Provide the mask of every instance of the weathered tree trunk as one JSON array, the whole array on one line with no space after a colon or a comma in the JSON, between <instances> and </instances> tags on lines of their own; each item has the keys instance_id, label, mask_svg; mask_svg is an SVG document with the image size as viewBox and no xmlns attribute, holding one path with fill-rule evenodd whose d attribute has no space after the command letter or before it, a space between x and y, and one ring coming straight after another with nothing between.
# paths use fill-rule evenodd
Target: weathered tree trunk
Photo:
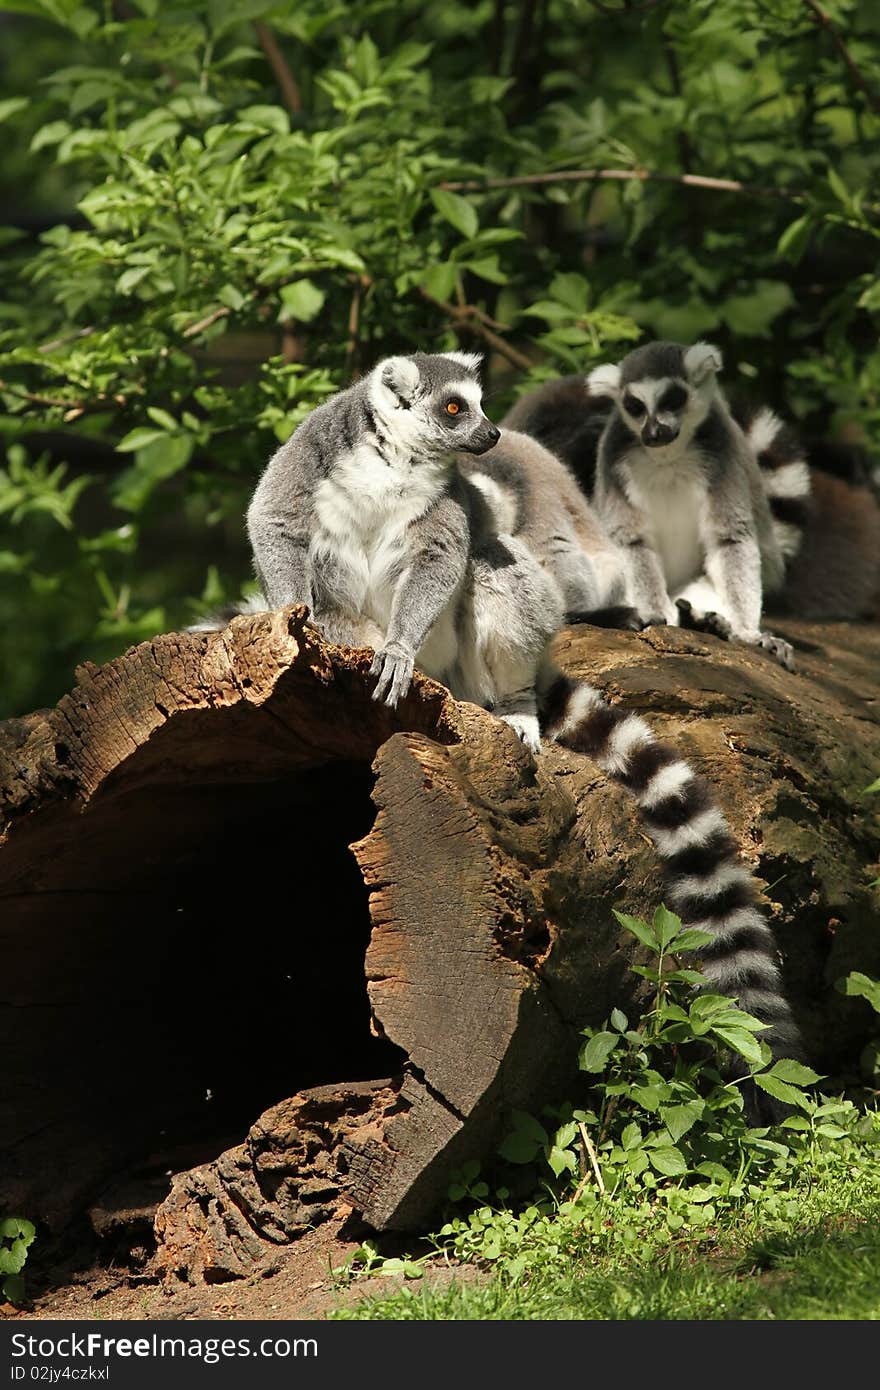
<instances>
[{"instance_id":1,"label":"weathered tree trunk","mask_svg":"<svg viewBox=\"0 0 880 1390\"><path fill-rule=\"evenodd\" d=\"M55 708L0 726L2 980L0 1204L57 1227L90 1205L97 1230L113 1230L114 1212L156 1217L160 1264L177 1278L224 1279L247 1273L268 1249L346 1207L377 1229L421 1227L430 1221L455 1166L492 1148L509 1105L533 1109L574 1090L577 1029L631 998L633 980L611 907L648 914L660 898L659 868L630 801L586 760L550 747L535 762L505 725L420 676L396 713L370 700L369 654L327 646L296 610L236 619L222 634L164 635L105 666L80 668L75 689ZM860 791L880 770L880 627L789 624L784 633L798 645L799 672L791 676L760 652L667 628L636 635L571 629L558 640L559 662L647 717L708 776L768 891L796 1014L821 1070L850 1063L868 1027L867 1011L831 988L850 969L880 972L880 934L870 880L878 872L875 804Z\"/></svg>"}]
</instances>

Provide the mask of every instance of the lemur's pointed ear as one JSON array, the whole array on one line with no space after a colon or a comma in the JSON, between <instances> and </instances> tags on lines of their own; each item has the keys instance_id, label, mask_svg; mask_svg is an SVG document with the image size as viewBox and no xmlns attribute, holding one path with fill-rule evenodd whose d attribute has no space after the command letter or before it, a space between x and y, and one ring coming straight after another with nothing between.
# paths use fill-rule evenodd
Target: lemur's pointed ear
<instances>
[{"instance_id":1,"label":"lemur's pointed ear","mask_svg":"<svg viewBox=\"0 0 880 1390\"><path fill-rule=\"evenodd\" d=\"M721 370L723 361L721 352L719 348L711 344L703 342L698 342L686 350L684 357L684 367L691 381L696 385L700 385L711 375L717 374Z\"/></svg>"},{"instance_id":2,"label":"lemur's pointed ear","mask_svg":"<svg viewBox=\"0 0 880 1390\"><path fill-rule=\"evenodd\" d=\"M621 373L619 365L610 363L601 365L593 369L586 378L586 382L589 393L595 396L616 397L619 390Z\"/></svg>"},{"instance_id":3,"label":"lemur's pointed ear","mask_svg":"<svg viewBox=\"0 0 880 1390\"><path fill-rule=\"evenodd\" d=\"M412 359L404 356L391 357L378 365L378 374L382 384L402 402L408 404L413 400L419 383L420 377L418 366Z\"/></svg>"}]
</instances>

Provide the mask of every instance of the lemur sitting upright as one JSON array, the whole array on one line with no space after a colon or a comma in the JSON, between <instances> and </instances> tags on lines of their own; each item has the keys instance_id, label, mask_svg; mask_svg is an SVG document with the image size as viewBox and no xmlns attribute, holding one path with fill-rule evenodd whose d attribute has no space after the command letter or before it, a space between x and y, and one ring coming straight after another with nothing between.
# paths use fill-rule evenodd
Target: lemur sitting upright
<instances>
[{"instance_id":1,"label":"lemur sitting upright","mask_svg":"<svg viewBox=\"0 0 880 1390\"><path fill-rule=\"evenodd\" d=\"M409 690L414 666L448 685L454 696L492 709L537 753L541 734L593 759L634 796L643 821L667 867L667 899L684 921L708 931L714 940L703 952L704 970L716 990L738 994L741 1004L771 1025L766 1038L777 1053L796 1051L799 1037L781 988L771 931L756 903L756 886L709 788L674 751L657 741L642 718L607 704L593 687L564 677L550 662L547 649L581 583L588 602L613 600L612 547L591 517L604 554L593 573L574 574L570 545L553 546L574 524L561 499L555 526L546 509L565 494L563 466L550 453L510 432L504 439L482 411L477 358L461 353L417 354L381 360L365 378L315 409L271 459L248 508L247 523L257 570L269 607L306 603L318 628L332 641L374 648L375 698L395 707Z\"/></svg>"},{"instance_id":2,"label":"lemur sitting upright","mask_svg":"<svg viewBox=\"0 0 880 1390\"><path fill-rule=\"evenodd\" d=\"M809 619L855 619L880 615L880 505L865 476L863 459L845 480L825 472L828 455L839 470L843 448L816 442L807 448L771 409L735 403L730 412L757 460L777 545L783 561L783 576L774 588L771 574L779 572L775 559L761 574L766 610ZM571 376L550 381L519 398L501 424L528 433L559 455L569 465L586 497L595 498L599 443L614 414L625 418L619 406L621 368L599 368L587 377ZM658 343L639 350L641 376L664 371L669 363L656 363L670 348L685 355L686 349ZM721 604L717 591L704 585L699 596L705 604ZM730 635L722 621L709 623L721 635ZM679 374L678 380L690 394L691 384ZM693 620L686 608L675 620Z\"/></svg>"},{"instance_id":3,"label":"lemur sitting upright","mask_svg":"<svg viewBox=\"0 0 880 1390\"><path fill-rule=\"evenodd\" d=\"M630 602L651 621L677 623L680 614L679 601L692 609L718 613L738 640L768 648L784 665L793 665L790 644L760 629L764 591L779 587L784 577L784 563L755 455L731 414L715 380L722 363L718 349L702 342L688 348L669 343L654 343L633 351L618 365L599 366L589 374L590 389L610 395L615 406L599 441L595 501L600 518L627 556Z\"/></svg>"}]
</instances>

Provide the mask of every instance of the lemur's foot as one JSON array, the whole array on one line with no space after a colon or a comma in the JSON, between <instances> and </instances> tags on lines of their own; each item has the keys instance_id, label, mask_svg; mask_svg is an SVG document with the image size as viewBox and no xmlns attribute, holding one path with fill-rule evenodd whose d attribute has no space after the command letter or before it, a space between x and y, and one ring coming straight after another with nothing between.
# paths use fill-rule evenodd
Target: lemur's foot
<instances>
[{"instance_id":1,"label":"lemur's foot","mask_svg":"<svg viewBox=\"0 0 880 1390\"><path fill-rule=\"evenodd\" d=\"M700 614L695 612L692 605L688 600L680 598L675 601L679 614L679 624L683 629L703 632L716 636L722 640L727 641L731 640L733 633L730 622L722 615L714 611L710 611Z\"/></svg>"},{"instance_id":2,"label":"lemur's foot","mask_svg":"<svg viewBox=\"0 0 880 1390\"><path fill-rule=\"evenodd\" d=\"M383 700L388 707L395 708L399 702L407 693L411 684L415 659L398 644L390 643L385 648L376 651L370 669L370 674L379 676L372 697L374 701Z\"/></svg>"},{"instance_id":3,"label":"lemur's foot","mask_svg":"<svg viewBox=\"0 0 880 1390\"><path fill-rule=\"evenodd\" d=\"M511 713L498 716L512 728L524 745L536 756L540 751L541 745L539 723L536 715L519 713Z\"/></svg>"},{"instance_id":4,"label":"lemur's foot","mask_svg":"<svg viewBox=\"0 0 880 1390\"><path fill-rule=\"evenodd\" d=\"M601 609L567 612L565 622L570 625L585 624L606 628L635 631L641 631L647 624L636 609L623 605L606 607Z\"/></svg>"},{"instance_id":5,"label":"lemur's foot","mask_svg":"<svg viewBox=\"0 0 880 1390\"><path fill-rule=\"evenodd\" d=\"M793 647L785 640L769 632L760 632L758 640L758 645L769 652L784 668L790 671L795 671L795 660Z\"/></svg>"}]
</instances>

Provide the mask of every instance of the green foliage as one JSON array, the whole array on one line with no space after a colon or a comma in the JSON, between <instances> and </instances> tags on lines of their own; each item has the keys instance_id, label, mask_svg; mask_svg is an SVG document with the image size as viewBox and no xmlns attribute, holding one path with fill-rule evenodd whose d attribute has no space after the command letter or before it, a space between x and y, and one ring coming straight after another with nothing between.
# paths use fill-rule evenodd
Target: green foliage
<instances>
[{"instance_id":1,"label":"green foliage","mask_svg":"<svg viewBox=\"0 0 880 1390\"><path fill-rule=\"evenodd\" d=\"M692 992L703 976L680 962L679 953L697 950L710 939L660 907L651 923L617 913L618 919L645 949L648 963L633 967L651 985L651 995L635 1025L617 1008L601 1027L585 1029L579 1063L590 1088L577 1104L545 1109L540 1119L514 1110L510 1131L501 1144L502 1184L489 1202L490 1187L474 1161L456 1175L449 1199L467 1210L453 1214L432 1241L444 1254L490 1267L509 1282L564 1268L573 1258L609 1261L662 1260L700 1239L715 1243L720 1226L782 1229L802 1211L805 1189L844 1174L876 1174L877 1114L863 1114L851 1101L813 1093L819 1074L793 1059L772 1060L759 1035L765 1026L722 996ZM743 1096L744 1086L756 1087L790 1109L774 1126L752 1124ZM373 1247L353 1261L348 1272L424 1274L424 1260L387 1268ZM743 1060L742 1077L730 1077L731 1054Z\"/></svg>"},{"instance_id":2,"label":"green foliage","mask_svg":"<svg viewBox=\"0 0 880 1390\"><path fill-rule=\"evenodd\" d=\"M7 452L0 540L0 617L6 714L57 699L79 658L105 659L129 643L191 618L207 585L233 597L250 571L241 517L264 462L309 410L387 351L492 344L493 410L528 382L620 354L641 335L718 336L744 380L812 425L880 435L878 208L864 191L876 182L880 144L878 47L869 0L838 0L833 13L851 64L800 0L672 0L644 11L552 0L542 7L394 0L157 3L140 0L121 11L94 0L21 0L5 9L2 190L12 226L0 230L7 271L0 308L0 433ZM266 57L260 25L269 25L288 70L280 73ZM742 189L682 183L681 178L737 180Z\"/></svg>"},{"instance_id":3,"label":"green foliage","mask_svg":"<svg viewBox=\"0 0 880 1390\"><path fill-rule=\"evenodd\" d=\"M24 1280L21 1272L27 1260L29 1249L35 1237L35 1228L31 1222L21 1218L8 1217L0 1219L0 1291L9 1302L18 1304L24 1300Z\"/></svg>"}]
</instances>

